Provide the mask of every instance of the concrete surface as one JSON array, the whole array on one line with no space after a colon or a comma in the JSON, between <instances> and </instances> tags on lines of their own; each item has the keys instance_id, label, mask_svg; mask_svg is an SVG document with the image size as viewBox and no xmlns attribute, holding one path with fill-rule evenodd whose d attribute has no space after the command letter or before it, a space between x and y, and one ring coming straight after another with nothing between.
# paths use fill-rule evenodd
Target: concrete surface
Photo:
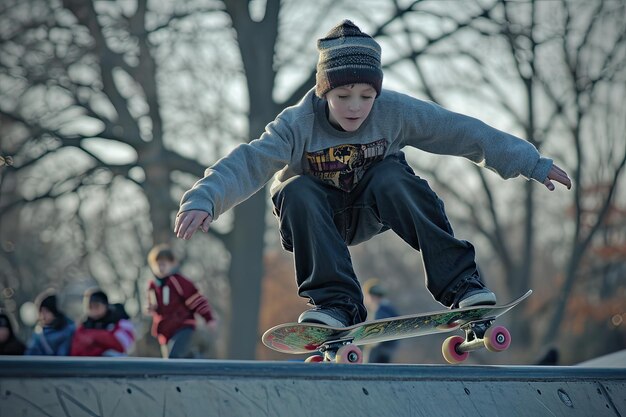
<instances>
[{"instance_id":1,"label":"concrete surface","mask_svg":"<svg viewBox=\"0 0 626 417\"><path fill-rule=\"evenodd\" d=\"M139 359L19 358L1 357L0 362L0 417L49 416L98 417L121 416L196 416L200 417L223 416L323 416L394 416L503 416L507 417L524 416L626 416L626 368L462 366L412 365L339 365L286 362L259 362Z\"/></svg>"}]
</instances>

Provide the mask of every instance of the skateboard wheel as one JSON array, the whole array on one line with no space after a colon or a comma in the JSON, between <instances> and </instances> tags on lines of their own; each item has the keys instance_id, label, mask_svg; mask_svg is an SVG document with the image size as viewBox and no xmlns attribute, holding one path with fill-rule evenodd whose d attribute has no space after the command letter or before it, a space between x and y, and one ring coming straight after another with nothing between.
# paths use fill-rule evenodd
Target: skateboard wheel
<instances>
[{"instance_id":1,"label":"skateboard wheel","mask_svg":"<svg viewBox=\"0 0 626 417\"><path fill-rule=\"evenodd\" d=\"M511 340L511 336L509 332L505 327L501 326L490 327L485 333L484 338L484 344L486 348L490 351L494 352L498 352L506 350L510 346Z\"/></svg>"},{"instance_id":2,"label":"skateboard wheel","mask_svg":"<svg viewBox=\"0 0 626 417\"><path fill-rule=\"evenodd\" d=\"M446 361L451 364L457 364L462 362L466 360L469 356L469 352L465 352L459 353L457 347L462 344L466 340L462 337L457 335L458 336L451 336L446 339L442 345L442 353Z\"/></svg>"},{"instance_id":3,"label":"skateboard wheel","mask_svg":"<svg viewBox=\"0 0 626 417\"><path fill-rule=\"evenodd\" d=\"M306 358L305 361L307 363L311 363L322 362L324 361L324 357L320 355L314 355Z\"/></svg>"},{"instance_id":4,"label":"skateboard wheel","mask_svg":"<svg viewBox=\"0 0 626 417\"><path fill-rule=\"evenodd\" d=\"M362 363L363 359L363 355L361 350L355 345L348 344L339 348L336 353L335 360L336 363Z\"/></svg>"}]
</instances>

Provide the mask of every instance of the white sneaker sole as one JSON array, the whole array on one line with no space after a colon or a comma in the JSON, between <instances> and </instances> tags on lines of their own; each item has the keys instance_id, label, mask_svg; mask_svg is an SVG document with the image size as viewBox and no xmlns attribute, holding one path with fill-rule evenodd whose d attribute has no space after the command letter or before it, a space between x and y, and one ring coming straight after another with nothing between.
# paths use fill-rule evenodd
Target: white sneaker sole
<instances>
[{"instance_id":1,"label":"white sneaker sole","mask_svg":"<svg viewBox=\"0 0 626 417\"><path fill-rule=\"evenodd\" d=\"M459 302L459 308L463 308L468 307L484 305L496 305L496 295L492 292L487 293L478 293L466 298Z\"/></svg>"},{"instance_id":2,"label":"white sneaker sole","mask_svg":"<svg viewBox=\"0 0 626 417\"><path fill-rule=\"evenodd\" d=\"M298 323L310 323L321 324L326 325L332 327L342 328L346 327L342 322L327 314L316 311L306 311L301 314L298 320Z\"/></svg>"}]
</instances>

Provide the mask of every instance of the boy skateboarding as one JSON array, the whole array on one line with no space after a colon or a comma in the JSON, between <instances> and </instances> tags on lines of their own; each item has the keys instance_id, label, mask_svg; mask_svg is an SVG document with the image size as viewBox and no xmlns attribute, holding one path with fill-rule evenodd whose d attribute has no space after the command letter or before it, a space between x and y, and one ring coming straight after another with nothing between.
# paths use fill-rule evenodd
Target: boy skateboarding
<instances>
[{"instance_id":1,"label":"boy skateboarding","mask_svg":"<svg viewBox=\"0 0 626 417\"><path fill-rule=\"evenodd\" d=\"M543 183L550 191L555 189L553 181L572 187L567 174L528 142L495 129L476 119L449 111L435 104L382 88L381 50L379 44L348 20L344 20L317 42L319 54L315 87L296 104L280 113L259 138L237 148L206 170L205 176L183 195L174 231L179 238L190 239L197 229L207 232L212 221L259 190L277 173L271 191L283 247L294 254L296 277L299 295L310 300L312 308L300 314L299 322L319 323L336 327L346 327L365 321L366 314L361 287L353 269L348 248L390 229L422 254L428 290L437 301L450 308L496 303L496 295L485 286L478 272L473 244L455 237L441 201L424 180L417 176L406 162L402 148L411 146L431 153L462 156L493 170L505 179L521 176Z\"/></svg>"}]
</instances>

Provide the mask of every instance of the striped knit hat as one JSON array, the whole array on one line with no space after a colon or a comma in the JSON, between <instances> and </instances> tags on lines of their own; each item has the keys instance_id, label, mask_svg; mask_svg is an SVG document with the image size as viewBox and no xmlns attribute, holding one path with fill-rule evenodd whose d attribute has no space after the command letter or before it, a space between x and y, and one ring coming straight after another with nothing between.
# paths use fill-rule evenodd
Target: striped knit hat
<instances>
[{"instance_id":1,"label":"striped knit hat","mask_svg":"<svg viewBox=\"0 0 626 417\"><path fill-rule=\"evenodd\" d=\"M370 36L364 33L353 23L349 20L344 20L329 31L326 37L317 41L317 47L319 54L316 77L316 95L321 98L329 91L340 86L358 83L370 84L377 91L377 97L381 93L383 75L381 64L381 49L379 44Z\"/></svg>"}]
</instances>

